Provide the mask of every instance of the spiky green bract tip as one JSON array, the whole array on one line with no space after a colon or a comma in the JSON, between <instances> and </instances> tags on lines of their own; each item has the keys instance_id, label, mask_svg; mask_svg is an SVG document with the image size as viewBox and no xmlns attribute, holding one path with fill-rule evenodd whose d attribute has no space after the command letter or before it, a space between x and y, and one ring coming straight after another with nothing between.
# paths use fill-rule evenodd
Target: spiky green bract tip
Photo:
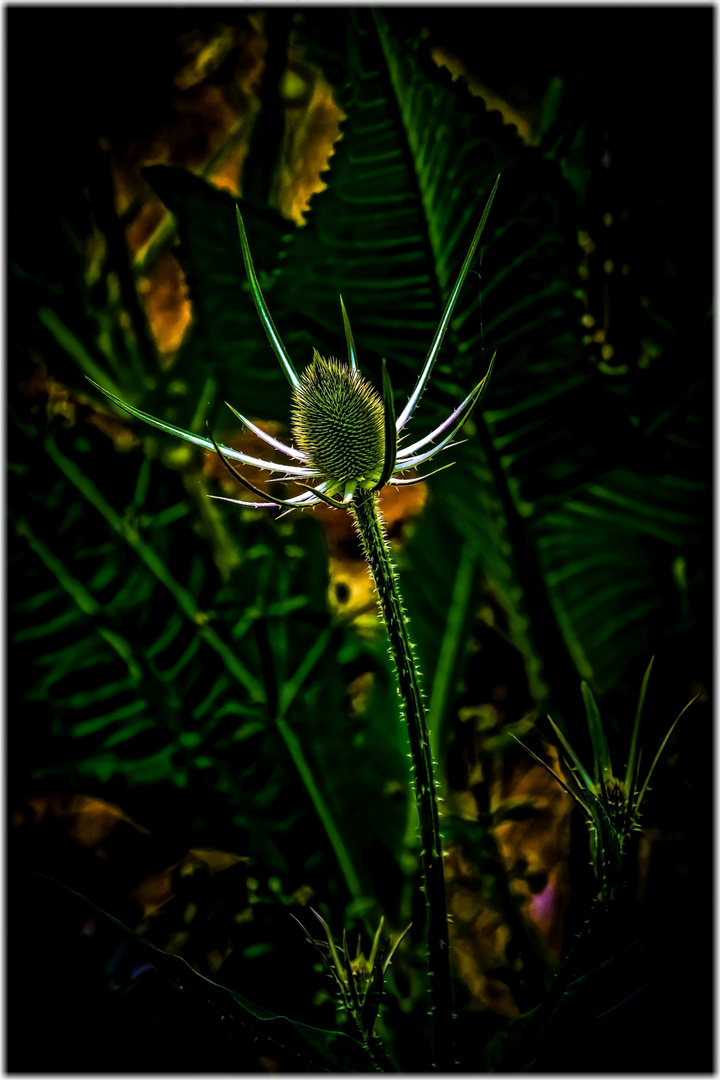
<instances>
[{"instance_id":1,"label":"spiky green bract tip","mask_svg":"<svg viewBox=\"0 0 720 1080\"><path fill-rule=\"evenodd\" d=\"M355 370L333 358L325 359L314 349L313 362L300 374L300 382L293 395L292 428L297 445L308 455L308 464L321 472L324 478L335 484L346 484L350 482L376 481L382 472L385 449L384 410L381 398L372 386Z\"/></svg>"}]
</instances>

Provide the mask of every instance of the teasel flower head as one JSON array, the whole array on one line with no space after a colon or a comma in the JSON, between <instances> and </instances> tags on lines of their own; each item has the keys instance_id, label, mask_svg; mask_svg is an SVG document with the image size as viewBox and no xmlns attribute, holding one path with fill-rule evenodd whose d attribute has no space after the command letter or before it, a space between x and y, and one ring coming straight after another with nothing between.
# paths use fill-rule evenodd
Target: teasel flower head
<instances>
[{"instance_id":1,"label":"teasel flower head","mask_svg":"<svg viewBox=\"0 0 720 1080\"><path fill-rule=\"evenodd\" d=\"M301 373L299 385L293 395L292 430L298 447L306 454L308 462L315 466L331 483L342 484L377 482L382 472L385 453L384 409L382 400L375 389L358 371L332 358L325 360L315 349L312 363Z\"/></svg>"},{"instance_id":2,"label":"teasel flower head","mask_svg":"<svg viewBox=\"0 0 720 1080\"><path fill-rule=\"evenodd\" d=\"M291 461L287 465L258 458L217 443L209 429L207 438L163 421L128 404L93 381L89 381L118 406L147 423L205 449L215 451L231 474L256 496L257 502L214 497L252 507L302 509L324 502L335 508L349 507L358 487L378 491L387 484L397 486L418 483L426 476L407 478L403 474L430 461L437 454L451 445L487 389L495 357L491 359L486 375L436 428L410 444L401 444L402 431L413 416L431 375L459 295L469 271L497 189L498 177L444 310L416 385L401 413L397 417L386 361L382 359L382 394L361 373L351 327L342 297L340 303L348 354L347 362L323 357L314 349L312 362L299 375L274 325L256 274L239 208L237 218L244 262L255 306L270 344L292 389L291 426L294 442L291 446L261 429L231 405L230 410L256 436ZM268 472L273 479L292 480L307 490L291 499L270 497L241 474L230 462L236 461Z\"/></svg>"}]
</instances>

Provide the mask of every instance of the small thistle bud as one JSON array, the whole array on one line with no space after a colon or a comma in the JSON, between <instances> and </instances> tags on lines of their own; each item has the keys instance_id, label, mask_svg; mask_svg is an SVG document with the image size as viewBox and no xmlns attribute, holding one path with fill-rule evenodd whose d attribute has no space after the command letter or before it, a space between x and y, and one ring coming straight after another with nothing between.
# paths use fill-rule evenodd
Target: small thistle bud
<instances>
[{"instance_id":1,"label":"small thistle bud","mask_svg":"<svg viewBox=\"0 0 720 1080\"><path fill-rule=\"evenodd\" d=\"M384 409L382 400L370 383L357 371L333 358L325 360L315 349L312 362L301 374L293 395L292 430L298 446L308 456L308 463L334 484L343 485L354 482L376 482L381 475L385 454Z\"/></svg>"}]
</instances>

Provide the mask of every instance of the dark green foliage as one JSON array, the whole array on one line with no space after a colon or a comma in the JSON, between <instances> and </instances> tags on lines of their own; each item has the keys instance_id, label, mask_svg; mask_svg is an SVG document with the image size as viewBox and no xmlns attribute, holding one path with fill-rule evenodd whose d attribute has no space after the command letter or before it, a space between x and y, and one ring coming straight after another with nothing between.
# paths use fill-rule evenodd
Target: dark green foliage
<instances>
[{"instance_id":1,"label":"dark green foliage","mask_svg":"<svg viewBox=\"0 0 720 1080\"><path fill-rule=\"evenodd\" d=\"M284 787L293 768L274 723L282 718L297 726L306 756L316 733L325 754L333 733L324 731L318 718L336 716L343 727L343 665L334 658L346 635L330 626L325 607L326 575L315 525L300 518L276 529L266 519L247 522L241 545L224 530L221 536L235 567L224 584L207 558L207 538L192 527L195 480L188 495L177 477L133 452L113 467L113 491L104 492L106 444L96 435L95 453L77 454L78 437L61 432L29 444L54 472L49 504L40 505L25 488L13 492L14 534L10 554L14 580L32 585L25 601L11 588L18 662L33 675L25 713L25 729L33 730L29 764L38 779L65 777L71 782L100 783L118 802L126 784L195 785L231 801L235 824L247 830L253 850L264 864L276 843L269 837L283 822L272 823L272 804L288 805ZM355 781L336 767L319 769L319 783L336 780L352 806L360 799ZM52 549L42 526L49 508L54 513L56 541ZM347 640L344 663L355 661L363 648ZM405 773L399 751L387 779L401 779ZM362 825L364 846L373 830L371 813ZM186 527L186 544L178 548L177 528ZM56 739L34 742L44 730ZM366 753L361 748L353 754L356 766ZM302 799L296 809L306 814L309 806ZM134 497L130 481L140 472Z\"/></svg>"},{"instance_id":2,"label":"dark green foliage","mask_svg":"<svg viewBox=\"0 0 720 1080\"><path fill-rule=\"evenodd\" d=\"M360 1048L322 1029L312 1052L274 1011L284 1009L325 1030L335 1019L320 973L280 955L295 890L308 885L334 926L355 927L370 909L400 926L408 793L407 748L383 641L366 641L328 614L326 553L318 523L299 514L276 520L204 497L221 489L201 471L201 455L128 421L137 438L131 450L93 425L86 375L164 420L204 435L206 417L220 440L233 437L224 398L248 416L288 423L292 397L251 303L231 198L185 170L153 165L144 174L171 214L150 260L177 238L192 302L193 323L171 368L159 365L138 300L110 185L109 163L79 107L67 132L50 134L53 161L68 160L52 199L28 130L15 122L10 156L13 209L10 220L8 492L9 792L12 804L56 787L106 798L182 849L203 844L249 855L258 878L282 883L264 894L250 955L229 963L228 995L242 1028L261 1012L240 999L251 963L264 1021L314 1066L361 1068ZM626 764L612 717L625 718L649 655L657 653L660 685L680 709L690 680L709 678L709 254L693 247L710 218L701 147L682 143L682 118L663 97L636 106L638 136L649 165L632 176L633 211L640 217L631 264L642 282L632 364L611 368L583 338L579 234L593 209L594 130L584 116L603 91L576 73L560 86L539 146L525 145L514 129L435 64L409 13L308 8L298 40L332 84L347 115L325 181L301 229L262 202L276 148L256 126L242 211L260 283L298 371L319 352L343 357L348 346L338 296L342 292L362 370L403 408L496 176L502 176L476 269L466 282L432 380L407 438L428 432L475 386L498 351L489 391L442 478L430 481L427 505L398 558L428 696L434 753L440 757L483 589L505 613L504 632L523 655L535 704L549 703L583 762L581 677L597 692L617 775ZM412 1066L424 1046L410 947L396 997L383 998L383 1012ZM45 415L17 385L29 382L36 359L80 401L71 422ZM586 1026L617 1003L612 975L572 987ZM513 1058L512 1028L486 1051L487 1067L532 1063L536 1051L523 1043ZM515 943L531 963L522 1006L534 1002L547 972L515 920ZM133 24L143 49L139 87L149 93L158 34ZM92 276L82 247L94 221L108 238L107 254ZM709 813L709 796L685 783L684 832ZM98 126L107 104L75 72L71 80ZM374 688L359 712L351 709L350 680L371 672ZM110 118L124 117L122 66L115 63ZM647 710L648 746L658 746L667 724L659 710ZM498 869L493 837L483 832L467 843ZM463 1063L476 1070L481 1056L473 1028ZM489 891L500 908L509 896L500 872ZM42 39L34 73L46 70L53 48ZM622 962L617 979L633 991L632 962ZM264 113L277 129L277 104L267 92ZM672 954L696 976L675 933ZM649 974L667 977L658 946ZM558 1047L545 1046L539 1064L562 1058ZM662 822L672 828L675 801L665 800ZM164 956L173 980L182 960ZM97 54L91 57L92 78L102 83Z\"/></svg>"},{"instance_id":3,"label":"dark green foliage","mask_svg":"<svg viewBox=\"0 0 720 1080\"><path fill-rule=\"evenodd\" d=\"M437 499L453 503L453 511L437 510L453 528L470 515L480 563L519 619L529 614L536 641L552 632L548 619L555 621L579 671L610 689L634 654L647 652L647 619L658 614L660 585L679 548L698 545L708 506L698 509L698 497L707 498L703 459L668 461L671 443L655 436L656 424L646 420L644 432L634 412L655 386L638 387L599 372L582 349L576 243L567 186L560 167L525 145L444 72L430 64L420 44L405 49L379 16L361 13L357 35L351 35L345 133L331 162L332 185L315 202L307 227L294 236L282 272L291 290L302 286L302 311L332 327L334 288L341 290L354 322L360 355L384 355L416 372L439 315L441 298L452 282L496 172L503 173L489 228L483 239L482 308L486 356L499 350L493 383L480 420L480 441L465 454L472 481L453 469L438 487ZM436 371L435 387L454 391L482 370L483 354L477 292L469 285L454 319L452 361ZM562 666L562 649L534 647L557 694L570 669ZM503 542L511 544L516 573L497 562ZM653 624L657 640L674 629L669 612ZM644 383L667 378L654 366ZM420 417L432 425L429 401ZM395 365L394 386L403 385ZM362 65L363 80L352 77Z\"/></svg>"},{"instance_id":4,"label":"dark green foliage","mask_svg":"<svg viewBox=\"0 0 720 1080\"><path fill-rule=\"evenodd\" d=\"M700 458L677 460L669 416L639 421L637 414L663 371L650 368L640 388L635 379L603 374L582 350L576 242L566 181L559 165L523 144L500 119L428 61L421 46L404 47L378 16L366 11L349 16L349 83L343 95L349 115L331 161L329 188L314 199L307 226L292 233L269 298L292 356L294 334L301 327L320 352L343 355L337 295L342 292L353 325L360 360L378 381L378 357L387 356L398 400L412 385L495 174L503 175L491 224L483 240L482 297L483 342L477 289L467 285L454 318L452 354L447 346L417 424L435 426L449 400L482 372L483 357L498 349L499 357L477 442L463 453L471 481L458 469L445 477L437 496L453 506L441 515L462 531L466 517L481 566L514 614L518 638L528 618L556 643L552 649L533 646L537 662L559 697L573 665L602 688L611 689L634 656L647 653L646 621L653 616L655 642L674 632L672 606L659 611L660 586L677 556L698 545L706 512L697 501L708 496ZM194 272L209 254L203 245L224 199L194 183L194 225L185 233ZM215 308L234 320L244 274L239 258L220 280L213 279L214 257L206 264ZM186 179L158 168L147 173L172 207L188 207ZM256 325L243 332L243 350L263 338ZM213 332L199 305L195 337ZM239 340L239 330L224 326L217 341ZM262 269L276 265L260 248L254 262Z\"/></svg>"}]
</instances>

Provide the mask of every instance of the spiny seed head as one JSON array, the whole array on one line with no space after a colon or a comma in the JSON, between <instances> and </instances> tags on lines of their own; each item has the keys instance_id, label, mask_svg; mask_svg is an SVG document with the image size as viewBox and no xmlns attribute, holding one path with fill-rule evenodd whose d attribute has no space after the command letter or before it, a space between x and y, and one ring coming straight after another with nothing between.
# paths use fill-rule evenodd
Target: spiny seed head
<instances>
[{"instance_id":1,"label":"spiny seed head","mask_svg":"<svg viewBox=\"0 0 720 1080\"><path fill-rule=\"evenodd\" d=\"M325 359L314 349L313 362L300 374L300 383L294 392L292 416L292 431L297 444L308 456L308 464L318 469L327 480L340 484L356 481L377 481L382 471L385 448L383 401L373 387L355 370L333 358Z\"/></svg>"},{"instance_id":2,"label":"spiny seed head","mask_svg":"<svg viewBox=\"0 0 720 1080\"><path fill-rule=\"evenodd\" d=\"M611 820L615 823L624 821L629 807L629 794L623 782L613 777L609 777L605 782L605 790L607 794L606 809ZM595 786L595 794L601 796L603 787L599 784Z\"/></svg>"}]
</instances>

